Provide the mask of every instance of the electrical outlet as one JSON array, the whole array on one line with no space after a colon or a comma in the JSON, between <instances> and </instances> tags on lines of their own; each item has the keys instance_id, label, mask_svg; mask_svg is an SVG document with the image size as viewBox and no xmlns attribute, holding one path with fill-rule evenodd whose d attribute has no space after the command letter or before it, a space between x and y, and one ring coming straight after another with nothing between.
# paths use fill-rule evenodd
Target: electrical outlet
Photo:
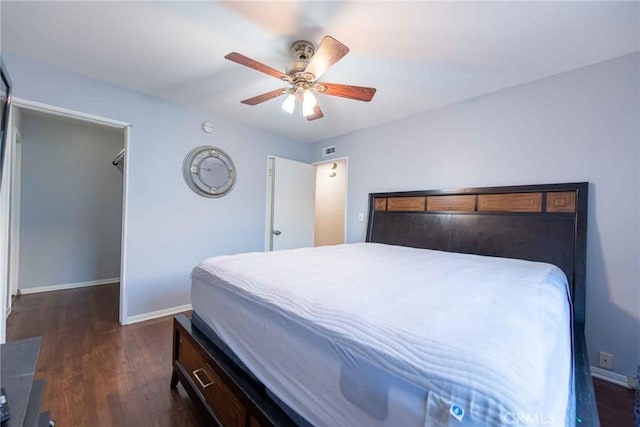
<instances>
[{"instance_id":1,"label":"electrical outlet","mask_svg":"<svg viewBox=\"0 0 640 427\"><path fill-rule=\"evenodd\" d=\"M613 354L608 353L604 352L599 352L598 355L598 366L601 368L611 370L613 369Z\"/></svg>"}]
</instances>

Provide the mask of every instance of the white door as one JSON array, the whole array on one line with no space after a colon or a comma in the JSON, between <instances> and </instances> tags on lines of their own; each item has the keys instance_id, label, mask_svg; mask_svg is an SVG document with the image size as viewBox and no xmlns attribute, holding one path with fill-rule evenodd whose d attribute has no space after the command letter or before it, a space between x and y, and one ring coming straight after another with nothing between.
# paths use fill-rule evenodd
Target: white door
<instances>
[{"instance_id":1,"label":"white door","mask_svg":"<svg viewBox=\"0 0 640 427\"><path fill-rule=\"evenodd\" d=\"M11 305L13 301L12 297L17 295L18 291L19 273L20 222L21 214L21 178L22 156L22 139L17 129L14 128L14 160L12 166L12 174L10 210L10 242L9 265L9 309L11 309Z\"/></svg>"},{"instance_id":2,"label":"white door","mask_svg":"<svg viewBox=\"0 0 640 427\"><path fill-rule=\"evenodd\" d=\"M270 243L270 250L280 250L314 246L315 177L315 166L306 163L280 158L269 158L271 196L271 212Z\"/></svg>"}]
</instances>

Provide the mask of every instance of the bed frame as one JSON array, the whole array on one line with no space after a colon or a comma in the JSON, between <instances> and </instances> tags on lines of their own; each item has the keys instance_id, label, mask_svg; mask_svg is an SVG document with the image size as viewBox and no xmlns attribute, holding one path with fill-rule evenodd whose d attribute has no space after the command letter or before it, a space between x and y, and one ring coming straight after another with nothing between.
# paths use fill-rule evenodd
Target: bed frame
<instances>
[{"instance_id":1,"label":"bed frame","mask_svg":"<svg viewBox=\"0 0 640 427\"><path fill-rule=\"evenodd\" d=\"M586 257L588 182L576 183L420 191L381 193L372 193L369 197L369 216L366 241L454 252L521 259L551 263L561 268L568 277L573 311L572 323L574 342L574 373L576 396L576 424L583 426L599 426L599 419L584 334L586 282Z\"/></svg>"},{"instance_id":2,"label":"bed frame","mask_svg":"<svg viewBox=\"0 0 640 427\"><path fill-rule=\"evenodd\" d=\"M586 235L588 183L559 184L380 193L369 194L369 211L366 241L430 249L549 262L561 268L568 277L573 308L574 360L574 375L576 387L576 426L599 426L599 421L584 336L586 272ZM237 416L232 424L245 426L294 424L267 395L263 386L250 378L214 344L196 329L183 315L174 321L174 372L172 378L172 388L180 381L197 404L204 403L204 407L214 421L225 424L210 406L179 360L182 345L188 342L188 355L205 360L210 372L235 398L236 405L242 406L242 421ZM195 378L203 385L201 377Z\"/></svg>"}]
</instances>

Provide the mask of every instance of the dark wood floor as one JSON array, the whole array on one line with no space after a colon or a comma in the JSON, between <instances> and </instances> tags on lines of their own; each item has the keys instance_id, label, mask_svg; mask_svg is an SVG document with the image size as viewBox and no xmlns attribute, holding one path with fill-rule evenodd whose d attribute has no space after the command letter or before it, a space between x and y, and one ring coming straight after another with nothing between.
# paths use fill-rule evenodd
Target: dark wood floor
<instances>
[{"instance_id":1,"label":"dark wood floor","mask_svg":"<svg viewBox=\"0 0 640 427\"><path fill-rule=\"evenodd\" d=\"M43 336L36 377L45 379L45 395L42 409L51 411L58 427L101 426L197 426L206 425L180 385L177 391L170 391L172 317L121 327L118 322L118 284L21 296L14 306L8 320L7 337L9 341L35 336Z\"/></svg>"},{"instance_id":2,"label":"dark wood floor","mask_svg":"<svg viewBox=\"0 0 640 427\"><path fill-rule=\"evenodd\" d=\"M634 391L619 386L600 379L594 378L594 383L596 394L599 414L602 427L618 427L633 426L633 419Z\"/></svg>"},{"instance_id":3,"label":"dark wood floor","mask_svg":"<svg viewBox=\"0 0 640 427\"><path fill-rule=\"evenodd\" d=\"M43 410L50 410L59 427L108 426L199 426L206 425L180 385L177 392L170 390L172 317L165 318L123 327L118 324L118 284L22 296L14 306L8 320L7 341L36 336L43 336L42 346L36 376L46 380ZM602 427L623 427L632 425L633 391L599 380L594 379Z\"/></svg>"}]
</instances>

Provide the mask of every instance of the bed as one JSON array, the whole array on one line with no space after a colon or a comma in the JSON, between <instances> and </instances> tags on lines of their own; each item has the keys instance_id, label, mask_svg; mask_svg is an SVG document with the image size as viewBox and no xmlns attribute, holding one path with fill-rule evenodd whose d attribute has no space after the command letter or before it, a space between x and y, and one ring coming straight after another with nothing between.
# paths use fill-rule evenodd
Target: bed
<instances>
[{"instance_id":1,"label":"bed","mask_svg":"<svg viewBox=\"0 0 640 427\"><path fill-rule=\"evenodd\" d=\"M584 305L587 183L371 194L366 243L272 253L246 254L204 261L193 270L193 320L175 319L173 387L179 380L215 422L225 425L501 425L513 424L597 425L598 419L584 346Z\"/></svg>"}]
</instances>

